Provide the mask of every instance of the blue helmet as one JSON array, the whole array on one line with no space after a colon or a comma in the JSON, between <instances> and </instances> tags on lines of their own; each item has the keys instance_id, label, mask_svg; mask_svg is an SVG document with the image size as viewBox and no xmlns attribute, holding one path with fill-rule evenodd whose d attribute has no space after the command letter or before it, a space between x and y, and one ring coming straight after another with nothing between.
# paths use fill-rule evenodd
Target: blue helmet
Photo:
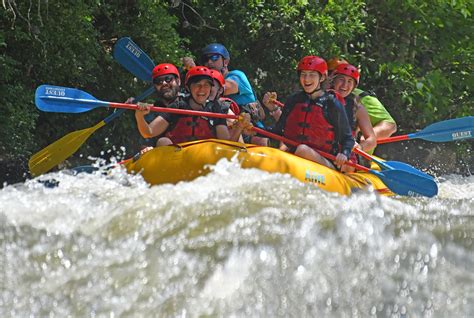
<instances>
[{"instance_id":1,"label":"blue helmet","mask_svg":"<svg viewBox=\"0 0 474 318\"><path fill-rule=\"evenodd\" d=\"M228 51L225 47L224 45L217 43L212 43L208 45L202 50L202 56L208 55L211 54L218 54L222 55L224 59L230 59L230 55Z\"/></svg>"}]
</instances>

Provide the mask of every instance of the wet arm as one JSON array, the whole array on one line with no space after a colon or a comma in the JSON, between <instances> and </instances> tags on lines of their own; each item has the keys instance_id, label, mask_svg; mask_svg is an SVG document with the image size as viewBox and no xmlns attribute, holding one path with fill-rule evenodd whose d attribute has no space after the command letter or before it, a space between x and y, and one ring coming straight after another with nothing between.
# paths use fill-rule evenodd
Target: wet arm
<instances>
[{"instance_id":1,"label":"wet arm","mask_svg":"<svg viewBox=\"0 0 474 318\"><path fill-rule=\"evenodd\" d=\"M157 136L161 134L168 128L169 124L163 117L159 116L155 118L152 122L148 124L144 118L143 114L139 112L136 112L135 115L136 120L138 129L143 138L151 138Z\"/></svg>"},{"instance_id":2,"label":"wet arm","mask_svg":"<svg viewBox=\"0 0 474 318\"><path fill-rule=\"evenodd\" d=\"M227 140L232 140L228 129L227 126L228 125L217 125L216 128L216 135L218 139Z\"/></svg>"},{"instance_id":3,"label":"wet arm","mask_svg":"<svg viewBox=\"0 0 474 318\"><path fill-rule=\"evenodd\" d=\"M225 85L224 96L227 96L233 94L237 94L239 91L239 87L237 82L231 79L226 79L225 81Z\"/></svg>"}]
</instances>

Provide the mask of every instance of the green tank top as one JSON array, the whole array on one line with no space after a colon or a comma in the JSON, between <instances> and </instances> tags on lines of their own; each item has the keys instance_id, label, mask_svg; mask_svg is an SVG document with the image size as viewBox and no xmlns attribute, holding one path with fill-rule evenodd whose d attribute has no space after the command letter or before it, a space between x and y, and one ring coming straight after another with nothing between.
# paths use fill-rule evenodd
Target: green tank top
<instances>
[{"instance_id":1,"label":"green tank top","mask_svg":"<svg viewBox=\"0 0 474 318\"><path fill-rule=\"evenodd\" d=\"M392 117L377 97L373 96L366 92L360 89L356 88L353 92L354 95L359 96L362 104L368 112L372 126L374 126L380 122L385 121L396 124L395 120Z\"/></svg>"}]
</instances>

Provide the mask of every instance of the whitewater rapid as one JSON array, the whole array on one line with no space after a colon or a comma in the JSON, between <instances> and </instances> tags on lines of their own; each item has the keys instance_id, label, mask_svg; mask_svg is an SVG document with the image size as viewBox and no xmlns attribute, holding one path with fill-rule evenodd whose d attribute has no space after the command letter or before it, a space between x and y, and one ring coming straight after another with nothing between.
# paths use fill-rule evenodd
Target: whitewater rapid
<instances>
[{"instance_id":1,"label":"whitewater rapid","mask_svg":"<svg viewBox=\"0 0 474 318\"><path fill-rule=\"evenodd\" d=\"M0 317L49 316L128 317L174 316L191 317L207 315L220 316L370 317L388 316L395 317L468 317L474 315L474 176L466 177L451 175L439 177L439 195L433 198L382 197L373 192L362 191L347 197L321 191L313 185L302 183L286 175L272 174L253 169L241 169L237 163L221 160L210 174L192 181L151 187L138 176L129 175L122 169L73 176L66 172L51 173L19 184L5 186L0 192L1 299Z\"/></svg>"}]
</instances>

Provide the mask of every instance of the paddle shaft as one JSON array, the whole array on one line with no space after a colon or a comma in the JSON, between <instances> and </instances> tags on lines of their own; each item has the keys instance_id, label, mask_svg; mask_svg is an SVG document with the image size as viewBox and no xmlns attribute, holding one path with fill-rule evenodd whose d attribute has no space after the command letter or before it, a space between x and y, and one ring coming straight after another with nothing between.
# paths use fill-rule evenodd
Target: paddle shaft
<instances>
[{"instance_id":1,"label":"paddle shaft","mask_svg":"<svg viewBox=\"0 0 474 318\"><path fill-rule=\"evenodd\" d=\"M239 119L239 116L235 115L231 115L219 113L214 113L203 111L189 110L183 109L169 108L153 106L150 106L150 111L166 113L171 113L183 115L199 116L208 117L228 119ZM99 101L102 105L109 107L127 109L135 110L139 110L141 108L137 104L117 103L113 102L109 102Z\"/></svg>"},{"instance_id":2,"label":"paddle shaft","mask_svg":"<svg viewBox=\"0 0 474 318\"><path fill-rule=\"evenodd\" d=\"M399 135L401 136L396 136L379 139L377 140L377 144L382 144L394 142L402 141L410 139L408 135Z\"/></svg>"},{"instance_id":3,"label":"paddle shaft","mask_svg":"<svg viewBox=\"0 0 474 318\"><path fill-rule=\"evenodd\" d=\"M281 102L277 100L273 100L272 103L281 108L284 107L284 104Z\"/></svg>"},{"instance_id":4,"label":"paddle shaft","mask_svg":"<svg viewBox=\"0 0 474 318\"><path fill-rule=\"evenodd\" d=\"M141 101L153 93L155 90L154 86L151 86L145 91L137 97L133 99L135 103ZM113 113L107 117L103 120L105 124L107 124L124 113L127 110L125 109L121 109Z\"/></svg>"},{"instance_id":5,"label":"paddle shaft","mask_svg":"<svg viewBox=\"0 0 474 318\"><path fill-rule=\"evenodd\" d=\"M372 161L379 165L380 167L384 169L393 170L393 168L389 165L380 160L377 159L369 154L358 148L353 148L353 151L366 159L370 161Z\"/></svg>"}]
</instances>

